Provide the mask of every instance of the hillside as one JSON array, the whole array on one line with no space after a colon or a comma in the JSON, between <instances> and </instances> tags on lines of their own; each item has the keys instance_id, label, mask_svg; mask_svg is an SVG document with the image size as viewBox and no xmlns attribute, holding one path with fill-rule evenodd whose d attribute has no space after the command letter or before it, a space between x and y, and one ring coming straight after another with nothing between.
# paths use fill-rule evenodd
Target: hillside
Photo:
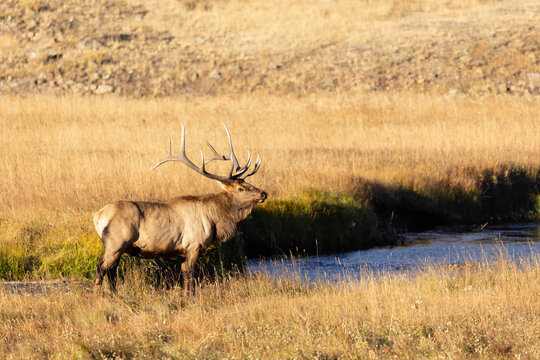
<instances>
[{"instance_id":1,"label":"hillside","mask_svg":"<svg viewBox=\"0 0 540 360\"><path fill-rule=\"evenodd\" d=\"M439 94L476 94L507 93L519 95L538 95L540 90L540 3L534 0L516 1L471 1L451 0L442 5L438 1L422 0L399 1L393 0L369 1L337 0L296 1L172 0L155 1L129 0L78 1L74 0L7 0L0 2L0 93L23 94L39 93L66 94L115 94L138 97L145 96L241 94L253 92L302 95L321 92L409 90Z\"/></svg>"}]
</instances>

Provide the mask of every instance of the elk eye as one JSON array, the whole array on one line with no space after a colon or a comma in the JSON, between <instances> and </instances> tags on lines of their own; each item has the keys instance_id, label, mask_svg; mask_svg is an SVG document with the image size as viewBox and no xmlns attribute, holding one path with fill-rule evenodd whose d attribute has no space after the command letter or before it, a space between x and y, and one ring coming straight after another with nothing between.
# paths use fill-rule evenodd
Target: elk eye
<instances>
[{"instance_id":1,"label":"elk eye","mask_svg":"<svg viewBox=\"0 0 540 360\"><path fill-rule=\"evenodd\" d=\"M245 190L242 188L238 188L238 191L242 192Z\"/></svg>"}]
</instances>

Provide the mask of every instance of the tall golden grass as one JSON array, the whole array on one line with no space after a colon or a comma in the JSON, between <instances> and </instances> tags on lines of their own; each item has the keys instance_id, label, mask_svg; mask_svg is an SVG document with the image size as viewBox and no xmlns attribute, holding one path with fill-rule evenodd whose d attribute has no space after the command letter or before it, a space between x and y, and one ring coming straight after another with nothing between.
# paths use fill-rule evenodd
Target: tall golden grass
<instances>
[{"instance_id":1,"label":"tall golden grass","mask_svg":"<svg viewBox=\"0 0 540 360\"><path fill-rule=\"evenodd\" d=\"M228 143L221 122L228 124L240 161L245 160L248 149L263 158L262 168L250 181L269 192L271 198L288 197L304 189L318 188L342 192L352 191L359 179L387 184L403 184L425 189L443 179L462 187L473 186L474 169L495 168L510 163L533 169L540 167L539 121L540 103L536 100L499 96L480 98L451 98L440 96L405 94L338 94L300 98L292 97L252 96L185 99L145 99L57 97L0 97L0 216L7 216L93 210L110 201L118 199L162 200L182 194L218 191L218 186L180 164L169 164L153 171L148 169L168 152L167 136L171 135L174 149L178 152L181 123L186 125L188 154L195 162L200 161L199 150L205 148L204 137L225 153ZM226 171L226 164L221 164L211 170Z\"/></svg>"},{"instance_id":2,"label":"tall golden grass","mask_svg":"<svg viewBox=\"0 0 540 360\"><path fill-rule=\"evenodd\" d=\"M5 359L36 358L198 358L333 359L356 358L366 359L395 358L473 358L484 359L523 358L532 359L540 357L540 313L540 291L538 257L533 255L532 262L520 266L503 258L498 262L459 270L436 267L411 275L389 275L381 277L365 274L358 280L343 279L338 283L303 284L296 278L273 279L263 275L227 278L202 287L194 300L179 298L177 290L151 289L134 269L130 281L122 284L116 296L102 296L77 287L70 292L54 291L49 293L29 295L0 290L0 356Z\"/></svg>"},{"instance_id":3,"label":"tall golden grass","mask_svg":"<svg viewBox=\"0 0 540 360\"><path fill-rule=\"evenodd\" d=\"M482 24L481 29L497 30L501 22L518 26L533 19L537 10L533 1L459 0L442 1L424 0L376 0L358 1L344 0L332 1L324 0L291 2L283 0L269 2L261 1L218 1L192 0L182 1L186 6L179 6L179 2L174 0L156 1L127 0L128 5L144 5L150 11L139 23L132 18L120 19L125 27L143 24L155 30L170 32L173 36L182 40L185 49L206 55L208 60L260 60L269 59L279 62L279 55L298 54L332 44L348 45L352 47L377 42L379 46L403 44L408 41L420 44L426 39L441 39L437 27L430 19L436 19L435 23L450 19L459 21L468 26ZM514 7L521 8L523 12L511 12ZM439 24L449 30L448 24ZM413 23L418 26L402 26Z\"/></svg>"},{"instance_id":4,"label":"tall golden grass","mask_svg":"<svg viewBox=\"0 0 540 360\"><path fill-rule=\"evenodd\" d=\"M518 23L533 19L536 11L534 1L496 0L451 0L443 2L434 0L367 0L363 1L339 0L291 1L279 0L270 2L260 1L244 2L240 1L186 0L181 1L188 6L180 6L176 0L153 1L127 0L128 5L144 5L150 12L139 22L158 31L166 31L183 40L186 48L193 48L214 57L243 55L247 57L270 56L287 51L300 51L324 44L335 43L353 44L370 40L380 41L382 36L388 41L404 40L411 35L420 33L425 37L436 37L436 31L426 31L422 27L403 29L400 21L407 17L418 24L431 25L429 18L451 18L467 23L482 24L484 28L496 29L500 25L499 21ZM139 25L134 18L120 19L125 27ZM508 11L515 7L527 9L526 13ZM201 47L200 37L210 42ZM412 37L407 40L416 40Z\"/></svg>"}]
</instances>

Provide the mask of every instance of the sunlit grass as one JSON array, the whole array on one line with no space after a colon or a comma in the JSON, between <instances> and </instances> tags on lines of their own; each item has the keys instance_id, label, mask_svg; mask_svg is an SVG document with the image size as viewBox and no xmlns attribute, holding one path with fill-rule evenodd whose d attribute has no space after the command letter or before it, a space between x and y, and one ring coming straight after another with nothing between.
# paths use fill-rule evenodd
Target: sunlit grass
<instances>
[{"instance_id":1,"label":"sunlit grass","mask_svg":"<svg viewBox=\"0 0 540 360\"><path fill-rule=\"evenodd\" d=\"M107 202L123 198L147 200L165 199L182 194L218 191L219 186L181 165L171 164L150 172L150 167L167 154L167 136L172 136L174 149L179 149L180 125L185 122L187 133L187 153L196 162L205 137L221 151L226 151L226 138L221 122L229 126L240 160L244 160L248 149L263 158L262 169L249 181L268 192L271 198L290 197L305 189L326 189L339 193L350 193L356 190L359 179L386 185L410 186L428 193L442 182L467 191L475 186L477 173L484 169L493 169L512 164L536 171L540 163L539 121L540 104L536 101L500 96L475 99L449 99L445 97L407 94L385 95L348 94L302 98L251 96L237 98L163 99L130 100L118 98L60 98L40 97L24 98L2 97L0 101L0 145L3 150L0 156L0 213L4 216L27 212L79 210L95 211ZM226 171L223 167L213 171Z\"/></svg>"}]
</instances>

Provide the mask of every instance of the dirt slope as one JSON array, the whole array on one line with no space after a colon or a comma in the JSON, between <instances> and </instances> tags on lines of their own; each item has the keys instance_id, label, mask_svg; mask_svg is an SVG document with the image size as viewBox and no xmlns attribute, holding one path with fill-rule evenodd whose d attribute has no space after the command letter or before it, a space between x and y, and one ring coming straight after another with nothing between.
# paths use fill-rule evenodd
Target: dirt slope
<instances>
[{"instance_id":1,"label":"dirt slope","mask_svg":"<svg viewBox=\"0 0 540 360\"><path fill-rule=\"evenodd\" d=\"M540 94L540 1L483 1L466 4L451 0L444 6L428 0L361 2L351 0L290 2L280 0L276 2L219 0L212 1L60 0L7 0L0 2L0 93L106 94L111 93L130 96L205 95L258 92L301 95L319 92L350 91L412 91L458 94L510 93L520 95Z\"/></svg>"}]
</instances>

